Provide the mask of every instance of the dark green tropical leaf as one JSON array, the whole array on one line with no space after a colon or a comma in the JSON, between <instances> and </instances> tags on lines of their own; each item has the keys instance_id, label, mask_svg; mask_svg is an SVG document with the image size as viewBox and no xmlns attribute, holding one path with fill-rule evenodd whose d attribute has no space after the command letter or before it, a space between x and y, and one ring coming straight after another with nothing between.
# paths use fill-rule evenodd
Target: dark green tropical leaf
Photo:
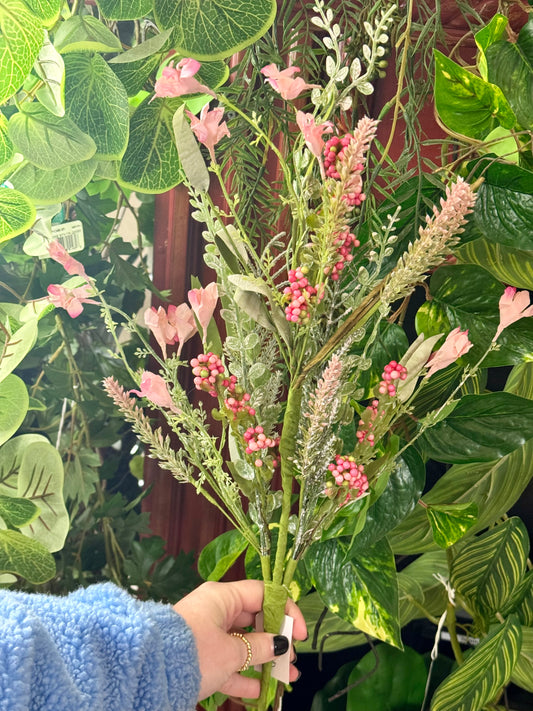
<instances>
[{"instance_id":1,"label":"dark green tropical leaf","mask_svg":"<svg viewBox=\"0 0 533 711\"><path fill-rule=\"evenodd\" d=\"M51 579L56 574L56 565L53 557L43 545L37 541L31 539L16 531L8 530L0 530L0 573L10 573L21 577L34 584L41 584Z\"/></svg>"},{"instance_id":2,"label":"dark green tropical leaf","mask_svg":"<svg viewBox=\"0 0 533 711\"><path fill-rule=\"evenodd\" d=\"M119 38L108 29L105 24L92 15L74 15L60 24L54 35L54 45L61 54L65 54L73 52L94 52L113 53L122 51L122 46Z\"/></svg>"},{"instance_id":3,"label":"dark green tropical leaf","mask_svg":"<svg viewBox=\"0 0 533 711\"><path fill-rule=\"evenodd\" d=\"M356 628L372 636L401 648L398 602L398 588L394 560L389 544L384 538L370 548L346 560L348 551L347 544L342 538L316 544L311 548L306 560L312 581L322 599L331 611Z\"/></svg>"},{"instance_id":4,"label":"dark green tropical leaf","mask_svg":"<svg viewBox=\"0 0 533 711\"><path fill-rule=\"evenodd\" d=\"M516 118L507 100L499 87L486 81L465 69L448 58L438 50L434 50L435 58L435 105L441 119L452 132L482 141L498 124L511 130L516 124Z\"/></svg>"},{"instance_id":5,"label":"dark green tropical leaf","mask_svg":"<svg viewBox=\"0 0 533 711\"><path fill-rule=\"evenodd\" d=\"M170 189L182 181L183 176L175 143L172 122L173 115L180 104L180 100L156 99L152 101L145 99L136 110L131 118L130 135L128 146L120 167L120 180L122 184L145 193L159 193Z\"/></svg>"},{"instance_id":6,"label":"dark green tropical leaf","mask_svg":"<svg viewBox=\"0 0 533 711\"><path fill-rule=\"evenodd\" d=\"M527 530L519 518L513 517L503 523L479 536L469 540L454 558L451 568L451 584L468 603L483 616L488 619L497 612L502 610L513 594L515 589L524 577L529 550L529 539Z\"/></svg>"},{"instance_id":7,"label":"dark green tropical leaf","mask_svg":"<svg viewBox=\"0 0 533 711\"><path fill-rule=\"evenodd\" d=\"M20 111L12 116L9 122L9 135L17 151L23 154L31 163L44 170L53 170L84 161L92 157L96 150L96 146L92 138L78 128L74 121L65 116L59 117L51 113L37 102L29 104L23 104Z\"/></svg>"},{"instance_id":8,"label":"dark green tropical leaf","mask_svg":"<svg viewBox=\"0 0 533 711\"><path fill-rule=\"evenodd\" d=\"M152 9L152 0L98 0L98 5L104 17L108 20L133 20L145 17L151 13Z\"/></svg>"},{"instance_id":9,"label":"dark green tropical leaf","mask_svg":"<svg viewBox=\"0 0 533 711\"><path fill-rule=\"evenodd\" d=\"M165 29L175 27L174 44L177 51L183 56L203 60L223 59L235 53L256 41L266 32L273 22L276 11L276 0L225 0L224 4L216 0L203 0L201 5L194 0L155 0L154 9L158 24Z\"/></svg>"},{"instance_id":10,"label":"dark green tropical leaf","mask_svg":"<svg viewBox=\"0 0 533 711\"><path fill-rule=\"evenodd\" d=\"M29 10L27 5L19 0L0 0L0 105L4 104L7 100L17 92L30 72L43 44L44 32L41 24L33 12Z\"/></svg>"},{"instance_id":11,"label":"dark green tropical leaf","mask_svg":"<svg viewBox=\"0 0 533 711\"><path fill-rule=\"evenodd\" d=\"M22 192L5 187L0 187L0 242L6 241L30 228L34 222L36 214L34 206Z\"/></svg>"},{"instance_id":12,"label":"dark green tropical leaf","mask_svg":"<svg viewBox=\"0 0 533 711\"><path fill-rule=\"evenodd\" d=\"M10 527L19 528L32 522L39 514L39 508L34 502L24 498L13 496L0 495L0 518Z\"/></svg>"},{"instance_id":13,"label":"dark green tropical leaf","mask_svg":"<svg viewBox=\"0 0 533 711\"><path fill-rule=\"evenodd\" d=\"M427 505L426 512L432 529L434 541L442 548L447 548L455 543L462 538L465 534L477 521L478 507L476 503L461 503L463 504L441 505Z\"/></svg>"},{"instance_id":14,"label":"dark green tropical leaf","mask_svg":"<svg viewBox=\"0 0 533 711\"><path fill-rule=\"evenodd\" d=\"M522 639L522 630L515 616L506 619L504 624L497 626L478 646L459 668L452 672L438 688L432 699L430 711L479 711L489 702L494 699L500 690L508 681L519 656Z\"/></svg>"},{"instance_id":15,"label":"dark green tropical leaf","mask_svg":"<svg viewBox=\"0 0 533 711\"><path fill-rule=\"evenodd\" d=\"M490 45L486 50L486 60L488 68L488 80L501 88L514 112L519 124L526 129L531 129L533 125L533 20L531 16L522 28L515 43L503 39Z\"/></svg>"},{"instance_id":16,"label":"dark green tropical leaf","mask_svg":"<svg viewBox=\"0 0 533 711\"><path fill-rule=\"evenodd\" d=\"M32 201L39 205L49 205L65 201L84 188L93 177L97 163L95 157L91 159L55 170L43 170L29 163L25 164L12 175L10 179L16 189L23 193Z\"/></svg>"},{"instance_id":17,"label":"dark green tropical leaf","mask_svg":"<svg viewBox=\"0 0 533 711\"><path fill-rule=\"evenodd\" d=\"M355 660L341 666L330 680L314 695L310 711L346 711L346 696L342 695L330 702L330 698L345 689L348 685L348 681L350 674L356 664Z\"/></svg>"},{"instance_id":18,"label":"dark green tropical leaf","mask_svg":"<svg viewBox=\"0 0 533 711\"><path fill-rule=\"evenodd\" d=\"M121 159L126 149L129 130L129 108L126 90L100 54L74 53L65 56L65 93L66 113L82 131L90 135L96 144L97 150L95 157L106 160Z\"/></svg>"},{"instance_id":19,"label":"dark green tropical leaf","mask_svg":"<svg viewBox=\"0 0 533 711\"><path fill-rule=\"evenodd\" d=\"M521 289L533 289L533 252L513 248L482 238L470 242L460 247L455 253L459 262L465 264L474 264L482 267L489 272L497 279L505 284L509 284Z\"/></svg>"},{"instance_id":20,"label":"dark green tropical leaf","mask_svg":"<svg viewBox=\"0 0 533 711\"><path fill-rule=\"evenodd\" d=\"M228 571L236 560L246 549L248 544L242 535L238 530L231 530L220 535L215 539L206 545L201 552L198 561L198 572L204 580L217 581Z\"/></svg>"},{"instance_id":21,"label":"dark green tropical leaf","mask_svg":"<svg viewBox=\"0 0 533 711\"><path fill-rule=\"evenodd\" d=\"M511 677L511 682L533 694L533 627L522 627L522 643L518 660L514 667Z\"/></svg>"},{"instance_id":22,"label":"dark green tropical leaf","mask_svg":"<svg viewBox=\"0 0 533 711\"><path fill-rule=\"evenodd\" d=\"M427 677L427 670L423 656L409 647L399 650L387 645L379 644L374 650L367 653L352 671L348 681L349 685L360 683L348 692L346 711L419 711L423 701Z\"/></svg>"}]
</instances>

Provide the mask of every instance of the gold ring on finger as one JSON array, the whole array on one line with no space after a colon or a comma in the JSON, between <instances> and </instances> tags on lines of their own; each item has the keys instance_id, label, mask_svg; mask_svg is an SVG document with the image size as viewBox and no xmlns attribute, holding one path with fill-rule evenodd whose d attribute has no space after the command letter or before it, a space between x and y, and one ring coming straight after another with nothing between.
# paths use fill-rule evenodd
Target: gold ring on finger
<instances>
[{"instance_id":1,"label":"gold ring on finger","mask_svg":"<svg viewBox=\"0 0 533 711\"><path fill-rule=\"evenodd\" d=\"M239 639L245 644L246 648L246 657L245 661L241 667L236 671L241 672L248 670L250 666L252 658L252 647L250 641L241 633L237 632L233 632L229 635Z\"/></svg>"}]
</instances>

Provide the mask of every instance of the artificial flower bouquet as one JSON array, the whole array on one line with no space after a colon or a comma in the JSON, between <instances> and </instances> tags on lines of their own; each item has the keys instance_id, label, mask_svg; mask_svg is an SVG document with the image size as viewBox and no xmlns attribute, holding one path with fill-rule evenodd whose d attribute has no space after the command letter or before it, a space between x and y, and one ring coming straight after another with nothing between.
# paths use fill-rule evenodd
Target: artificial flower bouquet
<instances>
[{"instance_id":1,"label":"artificial flower bouquet","mask_svg":"<svg viewBox=\"0 0 533 711\"><path fill-rule=\"evenodd\" d=\"M370 356L385 324L395 321L395 306L451 255L476 198L471 186L459 178L449 182L438 207L434 207L407 250L397 253L395 227L399 214L390 214L384 225L375 221L373 196L365 196L365 174L380 161L374 145L378 122L363 115L349 130L341 128L355 91L368 92L368 80L387 40L392 12L383 12L372 29L373 41L364 53L369 70L363 75L359 59L346 66L332 14L317 2L315 23L327 37L326 87L306 83L300 67L265 65L262 74L286 109L285 141L277 141L258 116L247 116L222 93L217 95L194 78L200 64L190 58L165 66L155 89L159 97L204 93L208 99L199 117L181 108L174 118L177 145L195 218L204 224L205 262L216 272L216 282L189 291L189 303L148 309L143 319L158 346L153 349L139 332L154 367L145 372L130 372L138 387L128 391L111 377L104 386L148 450L179 482L190 483L222 512L240 535L241 549L256 555L265 584L264 621L266 630L278 633L287 596L319 583L313 573L313 546L342 536L353 542L363 528L367 512L385 490L392 471L407 462L417 440L454 407L468 378L475 374L486 354L465 369L453 388L422 419L413 418L413 405L438 373L465 355L472 346L467 332L458 328L426 338L421 333L407 349L376 369ZM247 136L274 158L282 176L272 187L284 207L282 220L265 243L248 232L239 204L215 155L215 145L231 135L223 114L229 110L247 127ZM70 291L52 284L50 299L76 317L85 301L98 297L82 266L54 245L52 256L83 281ZM501 323L488 350L495 349L500 330L531 311L528 294L507 288L500 302ZM201 405L193 405L180 380L183 369L192 369L195 388L202 392ZM264 711L273 701L269 666L265 666L259 708ZM189 363L182 358L182 346L199 333L202 349ZM210 172L219 182L225 204L215 205L209 193ZM389 642L386 632L380 633L363 609L358 626ZM172 437L153 424L153 410L160 412ZM118 332L111 309L101 301L110 331ZM208 172L198 142L207 148L211 163ZM335 590L328 591L329 608L334 611ZM220 423L216 435L209 414Z\"/></svg>"}]
</instances>

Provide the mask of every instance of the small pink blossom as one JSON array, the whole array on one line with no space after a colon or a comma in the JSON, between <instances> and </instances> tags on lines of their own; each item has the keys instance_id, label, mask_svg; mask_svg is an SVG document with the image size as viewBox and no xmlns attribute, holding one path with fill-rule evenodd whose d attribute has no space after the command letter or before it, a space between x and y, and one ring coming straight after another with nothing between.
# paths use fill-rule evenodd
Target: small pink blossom
<instances>
[{"instance_id":1,"label":"small pink blossom","mask_svg":"<svg viewBox=\"0 0 533 711\"><path fill-rule=\"evenodd\" d=\"M164 358L166 359L167 355L166 346L174 344L179 342L178 356L184 344L188 339L192 337L197 330L192 310L185 303L179 306L169 305L167 312L163 307L159 306L157 310L153 307L146 310L144 314L144 319L145 323L152 332L161 349Z\"/></svg>"},{"instance_id":2,"label":"small pink blossom","mask_svg":"<svg viewBox=\"0 0 533 711\"><path fill-rule=\"evenodd\" d=\"M505 290L499 301L500 321L495 335L493 341L497 340L502 331L511 324L525 317L533 316L533 305L530 305L530 296L527 290L518 291L515 287L509 286Z\"/></svg>"},{"instance_id":3,"label":"small pink blossom","mask_svg":"<svg viewBox=\"0 0 533 711\"><path fill-rule=\"evenodd\" d=\"M295 66L288 67L283 70L279 70L277 66L273 63L263 67L260 71L266 77L266 81L271 85L273 89L279 93L283 99L290 101L298 97L304 90L312 88L321 88L317 84L308 84L300 77L294 78L294 74L300 72L300 68Z\"/></svg>"},{"instance_id":4,"label":"small pink blossom","mask_svg":"<svg viewBox=\"0 0 533 711\"><path fill-rule=\"evenodd\" d=\"M297 111L296 118L298 126L302 132L306 145L313 154L318 159L321 173L323 180L325 177L325 172L323 163L322 154L325 143L322 137L324 133L332 133L334 127L329 120L321 124L316 124L313 114Z\"/></svg>"},{"instance_id":5,"label":"small pink blossom","mask_svg":"<svg viewBox=\"0 0 533 711\"><path fill-rule=\"evenodd\" d=\"M225 121L221 123L224 112L223 107L218 107L210 111L208 105L204 105L199 118L194 115L190 112L186 111L191 121L191 128L200 143L204 145L208 148L212 161L215 161L214 147L223 136L230 136L229 130Z\"/></svg>"},{"instance_id":6,"label":"small pink blossom","mask_svg":"<svg viewBox=\"0 0 533 711\"><path fill-rule=\"evenodd\" d=\"M143 371L141 379L140 390L131 389L128 393L134 393L141 397L145 397L156 406L170 409L173 413L178 411L173 402L165 380L161 376L147 371Z\"/></svg>"},{"instance_id":7,"label":"small pink blossom","mask_svg":"<svg viewBox=\"0 0 533 711\"><path fill-rule=\"evenodd\" d=\"M174 67L170 65L163 69L161 77L155 82L155 97L175 97L188 94L205 93L215 96L214 92L206 86L201 84L194 76L200 68L201 63L190 58L183 59Z\"/></svg>"},{"instance_id":8,"label":"small pink blossom","mask_svg":"<svg viewBox=\"0 0 533 711\"><path fill-rule=\"evenodd\" d=\"M56 308L60 307L65 309L71 318L75 318L81 314L83 310L83 303L98 304L98 302L87 297L93 290L89 285L85 285L70 289L57 284L50 284L47 289L50 301Z\"/></svg>"},{"instance_id":9,"label":"small pink blossom","mask_svg":"<svg viewBox=\"0 0 533 711\"><path fill-rule=\"evenodd\" d=\"M186 303L176 306L170 305L168 309L168 320L175 330L176 334L176 339L179 343L178 354L179 355L184 344L188 340L197 332L196 324L193 312Z\"/></svg>"},{"instance_id":10,"label":"small pink blossom","mask_svg":"<svg viewBox=\"0 0 533 711\"><path fill-rule=\"evenodd\" d=\"M83 265L71 256L61 244L56 239L50 243L48 248L49 250L50 257L62 265L68 274L81 276L87 279L87 276Z\"/></svg>"},{"instance_id":11,"label":"small pink blossom","mask_svg":"<svg viewBox=\"0 0 533 711\"><path fill-rule=\"evenodd\" d=\"M427 378L431 377L434 373L447 367L469 351L473 345L468 338L468 330L462 332L459 327L451 331L443 344L430 358L428 362L429 368Z\"/></svg>"},{"instance_id":12,"label":"small pink blossom","mask_svg":"<svg viewBox=\"0 0 533 711\"><path fill-rule=\"evenodd\" d=\"M188 292L188 299L199 323L203 334L203 341L205 345L207 329L213 315L218 299L218 291L216 282L212 282L206 288L193 289Z\"/></svg>"}]
</instances>

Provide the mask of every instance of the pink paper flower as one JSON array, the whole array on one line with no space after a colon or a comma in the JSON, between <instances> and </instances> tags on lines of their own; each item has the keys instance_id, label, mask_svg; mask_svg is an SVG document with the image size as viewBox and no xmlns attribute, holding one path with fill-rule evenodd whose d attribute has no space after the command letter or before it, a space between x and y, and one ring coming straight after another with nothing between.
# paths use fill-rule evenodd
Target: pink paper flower
<instances>
[{"instance_id":1,"label":"pink paper flower","mask_svg":"<svg viewBox=\"0 0 533 711\"><path fill-rule=\"evenodd\" d=\"M444 343L430 358L428 362L429 368L427 375L428 378L438 371L447 367L454 362L460 357L467 353L473 345L468 338L468 330L463 332L458 328L454 328L448 335Z\"/></svg>"},{"instance_id":2,"label":"pink paper flower","mask_svg":"<svg viewBox=\"0 0 533 711\"><path fill-rule=\"evenodd\" d=\"M70 289L57 284L50 284L47 289L50 301L56 308L60 307L66 310L70 317L75 318L81 314L83 310L83 303L98 304L98 302L86 297L92 292L92 288L88 284L83 286Z\"/></svg>"},{"instance_id":3,"label":"pink paper flower","mask_svg":"<svg viewBox=\"0 0 533 711\"><path fill-rule=\"evenodd\" d=\"M202 330L204 344L205 344L207 329L213 315L218 299L218 291L216 282L212 282L206 288L193 289L188 292L188 299L199 323Z\"/></svg>"},{"instance_id":4,"label":"pink paper flower","mask_svg":"<svg viewBox=\"0 0 533 711\"><path fill-rule=\"evenodd\" d=\"M174 412L178 412L173 402L165 380L161 376L147 371L143 371L141 380L140 390L131 389L128 393L134 393L141 397L145 397L151 402L157 406L167 408Z\"/></svg>"},{"instance_id":5,"label":"pink paper flower","mask_svg":"<svg viewBox=\"0 0 533 711\"><path fill-rule=\"evenodd\" d=\"M298 126L302 132L306 144L309 149L318 160L322 177L324 180L325 176L322 154L325 143L322 137L324 133L332 133L333 129L333 124L329 121L317 125L312 114L297 111L296 118Z\"/></svg>"},{"instance_id":6,"label":"pink paper flower","mask_svg":"<svg viewBox=\"0 0 533 711\"><path fill-rule=\"evenodd\" d=\"M200 119L187 110L186 113L189 117L191 121L191 128L200 143L204 145L208 148L212 161L215 161L214 147L223 136L230 136L229 130L225 121L220 124L225 110L221 107L217 107L210 112L207 104L201 110Z\"/></svg>"},{"instance_id":7,"label":"pink paper flower","mask_svg":"<svg viewBox=\"0 0 533 711\"><path fill-rule=\"evenodd\" d=\"M68 274L81 276L87 279L87 276L84 268L82 264L71 256L61 244L56 239L50 243L48 248L49 250L50 257L61 264L67 272Z\"/></svg>"},{"instance_id":8,"label":"pink paper flower","mask_svg":"<svg viewBox=\"0 0 533 711\"><path fill-rule=\"evenodd\" d=\"M279 93L283 99L290 101L298 97L304 90L312 88L321 88L317 84L307 84L302 78L298 77L294 78L294 74L300 72L300 68L295 66L288 67L283 70L279 70L277 66L273 63L263 67L260 71L266 77L266 81L271 85L273 89Z\"/></svg>"},{"instance_id":9,"label":"pink paper flower","mask_svg":"<svg viewBox=\"0 0 533 711\"><path fill-rule=\"evenodd\" d=\"M175 67L169 65L162 70L161 78L156 81L155 86L155 97L175 97L183 95L202 93L206 93L215 96L214 92L206 86L201 84L194 76L200 68L201 63L195 60L187 58L181 60Z\"/></svg>"},{"instance_id":10,"label":"pink paper flower","mask_svg":"<svg viewBox=\"0 0 533 711\"><path fill-rule=\"evenodd\" d=\"M517 288L509 286L505 290L499 302L500 321L495 335L493 341L497 340L502 331L511 324L525 317L533 316L533 305L530 305L530 297L528 291L524 290L517 292Z\"/></svg>"}]
</instances>

